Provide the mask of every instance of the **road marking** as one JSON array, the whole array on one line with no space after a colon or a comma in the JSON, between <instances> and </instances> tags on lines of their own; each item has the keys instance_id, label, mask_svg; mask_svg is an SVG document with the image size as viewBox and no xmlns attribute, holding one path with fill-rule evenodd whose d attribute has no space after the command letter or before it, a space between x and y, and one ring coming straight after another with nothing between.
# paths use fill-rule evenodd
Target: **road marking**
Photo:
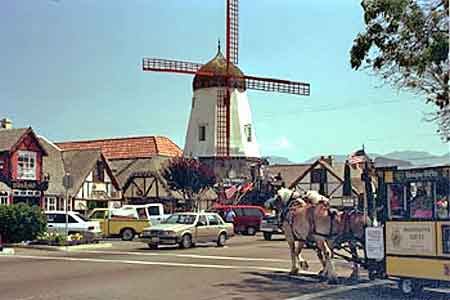
<instances>
[{"instance_id":1,"label":"road marking","mask_svg":"<svg viewBox=\"0 0 450 300\"><path fill-rule=\"evenodd\" d=\"M78 253L106 254L121 255L149 256L165 256L187 258L209 259L212 260L223 260L246 261L255 261L278 262L290 262L290 260L281 259L265 258L254 258L244 257L222 256L201 255L191 254L180 254L158 253L152 253L134 252L130 251L126 252L116 251L110 251L88 250L81 251L75 251Z\"/></svg>"},{"instance_id":2,"label":"road marking","mask_svg":"<svg viewBox=\"0 0 450 300\"><path fill-rule=\"evenodd\" d=\"M356 289L367 288L392 283L391 281L387 280L380 280L380 281L365 283L348 286L343 286L337 287L332 289L304 295L285 299L283 300L314 300L314 299L340 293L350 291Z\"/></svg>"},{"instance_id":3,"label":"road marking","mask_svg":"<svg viewBox=\"0 0 450 300\"><path fill-rule=\"evenodd\" d=\"M177 267L205 268L216 269L236 269L255 270L275 272L289 272L289 269L254 266L237 266L227 265L205 264L176 263L170 262L138 261L140 260L118 260L106 259L84 258L69 257L59 256L40 256L20 255L16 255L11 257L7 256L1 257L0 258L20 258L42 260L57 260L61 261L82 262L110 263L123 264L150 265ZM305 272L303 270L300 274L309 275L313 275L316 273L310 272Z\"/></svg>"}]
</instances>

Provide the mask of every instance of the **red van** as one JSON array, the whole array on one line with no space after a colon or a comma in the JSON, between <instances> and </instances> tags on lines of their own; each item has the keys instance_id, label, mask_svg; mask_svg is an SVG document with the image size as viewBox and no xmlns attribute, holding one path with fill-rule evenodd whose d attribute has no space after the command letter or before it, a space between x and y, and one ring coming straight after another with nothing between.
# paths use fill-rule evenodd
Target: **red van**
<instances>
[{"instance_id":1,"label":"red van","mask_svg":"<svg viewBox=\"0 0 450 300\"><path fill-rule=\"evenodd\" d=\"M249 205L216 205L209 211L217 212L225 221L225 215L229 209L233 210L235 214L234 223L233 221L235 232L245 233L249 235L255 235L257 231L259 231L262 219L267 213L262 207Z\"/></svg>"}]
</instances>

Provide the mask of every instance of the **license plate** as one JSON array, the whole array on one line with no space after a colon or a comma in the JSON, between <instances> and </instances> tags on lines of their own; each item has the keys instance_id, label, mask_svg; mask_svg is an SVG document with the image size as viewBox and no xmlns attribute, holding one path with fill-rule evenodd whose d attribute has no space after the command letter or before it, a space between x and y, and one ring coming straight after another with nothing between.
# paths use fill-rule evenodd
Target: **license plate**
<instances>
[{"instance_id":1,"label":"license plate","mask_svg":"<svg viewBox=\"0 0 450 300\"><path fill-rule=\"evenodd\" d=\"M160 239L159 241L159 237L152 237L151 240L152 243L159 243Z\"/></svg>"}]
</instances>

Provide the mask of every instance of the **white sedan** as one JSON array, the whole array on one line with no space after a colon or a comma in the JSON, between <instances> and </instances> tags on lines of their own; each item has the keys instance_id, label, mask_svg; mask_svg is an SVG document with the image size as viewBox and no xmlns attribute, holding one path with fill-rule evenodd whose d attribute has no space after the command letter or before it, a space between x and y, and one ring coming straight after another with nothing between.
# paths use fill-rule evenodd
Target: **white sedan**
<instances>
[{"instance_id":1,"label":"white sedan","mask_svg":"<svg viewBox=\"0 0 450 300\"><path fill-rule=\"evenodd\" d=\"M91 237L100 237L102 232L99 221L90 221L79 213L70 211L72 212L68 212L68 234L73 234L78 233L86 235L87 234ZM61 234L65 234L66 214L64 211L49 211L45 213L47 217L47 227L49 233L54 232Z\"/></svg>"}]
</instances>

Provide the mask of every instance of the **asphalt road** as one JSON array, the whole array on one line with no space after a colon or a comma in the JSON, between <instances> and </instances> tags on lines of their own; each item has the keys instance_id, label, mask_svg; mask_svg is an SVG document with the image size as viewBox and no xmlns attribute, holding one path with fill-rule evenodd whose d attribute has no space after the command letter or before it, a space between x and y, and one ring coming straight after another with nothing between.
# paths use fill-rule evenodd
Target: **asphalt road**
<instances>
[{"instance_id":1,"label":"asphalt road","mask_svg":"<svg viewBox=\"0 0 450 300\"><path fill-rule=\"evenodd\" d=\"M113 241L113 248L65 253L26 249L16 249L15 256L0 256L0 299L13 300L100 299L148 299L249 300L253 299L294 300L381 299L397 300L405 299L392 281L369 281L364 271L359 284L347 284L344 277L350 273L350 266L343 262L336 262L339 274L343 276L339 285L330 285L320 280L314 273L319 271L320 264L311 250L304 250L304 256L310 262L311 272L297 276L289 276L290 260L286 241L264 241L261 236L252 237L239 236L230 240L226 247L218 248L213 245L201 245L196 248L185 250L170 248L151 250L141 243ZM450 295L436 291L427 291L418 299L449 300Z\"/></svg>"}]
</instances>

